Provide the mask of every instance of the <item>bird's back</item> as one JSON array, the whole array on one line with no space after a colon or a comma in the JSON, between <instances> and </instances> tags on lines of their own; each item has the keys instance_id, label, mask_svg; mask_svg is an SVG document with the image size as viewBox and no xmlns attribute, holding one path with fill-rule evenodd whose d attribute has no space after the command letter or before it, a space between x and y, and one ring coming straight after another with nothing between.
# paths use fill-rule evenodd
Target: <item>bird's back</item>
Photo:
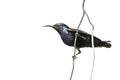
<instances>
[{"instance_id":1,"label":"bird's back","mask_svg":"<svg viewBox=\"0 0 120 80\"><path fill-rule=\"evenodd\" d=\"M76 43L76 47L80 48L85 47L91 47L92 46L91 43L91 34L88 33L84 31L80 30L79 29ZM68 34L66 34L62 37L61 37L64 43L69 46L74 46L74 42L75 38L76 29L68 28L67 31ZM97 47L103 47L100 45L102 41L98 38L94 36L94 46Z\"/></svg>"}]
</instances>

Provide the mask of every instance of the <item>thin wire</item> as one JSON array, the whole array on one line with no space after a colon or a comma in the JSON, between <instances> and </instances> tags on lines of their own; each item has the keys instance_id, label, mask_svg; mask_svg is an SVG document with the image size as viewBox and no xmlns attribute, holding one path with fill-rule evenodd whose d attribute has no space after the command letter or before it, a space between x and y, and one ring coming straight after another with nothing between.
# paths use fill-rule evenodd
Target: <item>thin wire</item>
<instances>
[{"instance_id":1,"label":"thin wire","mask_svg":"<svg viewBox=\"0 0 120 80\"><path fill-rule=\"evenodd\" d=\"M85 10L84 6L85 2L85 0L83 0L82 6L83 12L83 14L80 21L76 31L75 36L74 46L74 50L73 63L72 70L70 78L70 80L72 80L72 78L74 70L75 65L76 53L76 44L78 32L80 26L82 22L85 15L85 13L89 22L92 27L92 31L91 40L93 52L93 60L92 67L91 71L90 80L92 80L92 76L95 62L95 56L94 43L94 38L93 34L94 26L90 20L90 19L86 11Z\"/></svg>"},{"instance_id":2,"label":"thin wire","mask_svg":"<svg viewBox=\"0 0 120 80\"><path fill-rule=\"evenodd\" d=\"M73 59L73 63L72 70L70 78L70 80L72 80L73 73L74 71L75 63L75 59Z\"/></svg>"},{"instance_id":3,"label":"thin wire","mask_svg":"<svg viewBox=\"0 0 120 80\"><path fill-rule=\"evenodd\" d=\"M93 60L91 72L90 76L90 80L92 80L93 71L95 63L95 55L94 42L94 38L93 34L94 26L91 21L86 11L85 12L85 13L89 22L92 27L92 31L91 34L92 32L91 39L92 46L93 52Z\"/></svg>"},{"instance_id":4,"label":"thin wire","mask_svg":"<svg viewBox=\"0 0 120 80\"><path fill-rule=\"evenodd\" d=\"M94 44L93 31L92 29L92 36L91 34L92 43L93 55L93 60L91 72L90 76L90 80L92 80L93 71L95 63L95 53Z\"/></svg>"},{"instance_id":5,"label":"thin wire","mask_svg":"<svg viewBox=\"0 0 120 80\"><path fill-rule=\"evenodd\" d=\"M70 78L70 80L72 80L72 78L74 70L75 64L76 52L76 44L78 32L80 26L82 22L85 15L84 4L85 4L85 0L83 0L82 8L83 10L83 14L80 21L75 34L75 38L74 45L74 49L73 62L72 70Z\"/></svg>"},{"instance_id":6,"label":"thin wire","mask_svg":"<svg viewBox=\"0 0 120 80\"><path fill-rule=\"evenodd\" d=\"M85 15L84 4L85 4L85 0L83 0L82 8L83 10L83 14L78 26L76 31L75 35L74 48L74 57L76 53L76 44L78 32L80 26L82 22Z\"/></svg>"}]
</instances>

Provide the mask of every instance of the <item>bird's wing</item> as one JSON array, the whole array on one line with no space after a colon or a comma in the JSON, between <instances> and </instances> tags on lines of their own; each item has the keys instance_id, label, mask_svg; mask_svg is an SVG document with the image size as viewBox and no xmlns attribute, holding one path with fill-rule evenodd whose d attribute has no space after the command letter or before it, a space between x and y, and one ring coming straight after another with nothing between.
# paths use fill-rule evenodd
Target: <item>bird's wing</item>
<instances>
[{"instance_id":1,"label":"bird's wing","mask_svg":"<svg viewBox=\"0 0 120 80\"><path fill-rule=\"evenodd\" d=\"M84 31L80 30L78 30L78 37L82 38L82 39L86 40L89 35L90 37L90 34ZM71 32L75 34L76 33L76 29L70 28L66 30L69 32Z\"/></svg>"},{"instance_id":2,"label":"bird's wing","mask_svg":"<svg viewBox=\"0 0 120 80\"><path fill-rule=\"evenodd\" d=\"M83 34L90 35L90 34L84 31L80 30L78 30L78 33ZM72 28L68 28L70 29L67 29L67 31L72 32L76 32L76 29Z\"/></svg>"}]
</instances>

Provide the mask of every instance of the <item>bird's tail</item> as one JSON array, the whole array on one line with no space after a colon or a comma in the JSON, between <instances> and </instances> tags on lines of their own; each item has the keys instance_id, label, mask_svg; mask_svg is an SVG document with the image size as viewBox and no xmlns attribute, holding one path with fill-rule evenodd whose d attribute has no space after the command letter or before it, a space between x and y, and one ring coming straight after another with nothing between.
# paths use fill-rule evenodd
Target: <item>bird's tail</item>
<instances>
[{"instance_id":1,"label":"bird's tail","mask_svg":"<svg viewBox=\"0 0 120 80\"><path fill-rule=\"evenodd\" d=\"M101 46L108 48L112 47L111 46L110 42L112 41L103 41L99 44L101 44Z\"/></svg>"}]
</instances>

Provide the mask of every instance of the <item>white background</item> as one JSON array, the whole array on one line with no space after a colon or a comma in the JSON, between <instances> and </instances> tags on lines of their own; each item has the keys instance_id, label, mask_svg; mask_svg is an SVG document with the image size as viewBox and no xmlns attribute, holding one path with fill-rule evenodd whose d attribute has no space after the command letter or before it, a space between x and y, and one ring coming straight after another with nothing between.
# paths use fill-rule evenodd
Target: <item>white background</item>
<instances>
[{"instance_id":1,"label":"white background","mask_svg":"<svg viewBox=\"0 0 120 80\"><path fill-rule=\"evenodd\" d=\"M65 45L64 45L57 32L51 28L47 28L43 27L42 26L50 24L50 25L61 22L65 23L70 26L70 27L75 28L77 27L79 22L82 15L82 0L0 0L0 80L69 80L70 74L72 67L72 57L74 49L73 47L69 47ZM110 49L106 48L95 48L96 56L95 66L94 70L93 79L91 80L120 80L120 47L119 49L120 41L120 28L119 30L120 24L120 8L120 4L119 0L86 0L85 7L89 15L91 20L95 27L94 34L103 40L111 40L112 47ZM81 49L82 53L77 57L75 68L75 73L73 77L73 80L89 80L92 63L92 57L93 53L91 48L85 48ZM86 18L86 16L80 28L81 29L90 33L91 33L91 27Z\"/></svg>"}]
</instances>

